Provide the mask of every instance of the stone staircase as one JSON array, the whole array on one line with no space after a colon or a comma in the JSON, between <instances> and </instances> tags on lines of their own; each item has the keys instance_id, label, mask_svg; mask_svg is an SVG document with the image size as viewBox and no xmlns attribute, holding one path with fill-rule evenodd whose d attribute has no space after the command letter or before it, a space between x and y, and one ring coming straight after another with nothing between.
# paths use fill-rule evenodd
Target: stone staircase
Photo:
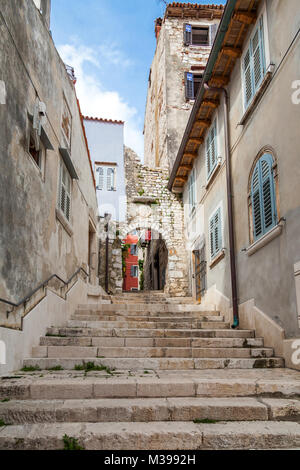
<instances>
[{"instance_id":1,"label":"stone staircase","mask_svg":"<svg viewBox=\"0 0 300 470\"><path fill-rule=\"evenodd\" d=\"M0 380L0 449L62 449L64 435L74 438L86 449L108 450L230 449L300 448L300 373L284 368L283 358L274 357L273 349L264 347L263 338L256 338L253 330L232 330L214 306L196 305L192 299L170 299L160 292L101 297L96 304L80 305L64 328L51 327L40 341L40 345L33 348L32 357L25 359L23 370Z\"/></svg>"}]
</instances>

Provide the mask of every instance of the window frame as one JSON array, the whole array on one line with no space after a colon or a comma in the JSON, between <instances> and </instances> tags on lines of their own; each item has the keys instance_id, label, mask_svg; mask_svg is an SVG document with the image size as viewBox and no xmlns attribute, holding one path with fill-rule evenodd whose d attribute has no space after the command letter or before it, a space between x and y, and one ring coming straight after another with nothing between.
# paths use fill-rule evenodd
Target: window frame
<instances>
[{"instance_id":1,"label":"window frame","mask_svg":"<svg viewBox=\"0 0 300 470\"><path fill-rule=\"evenodd\" d=\"M130 247L130 254L134 256L137 256L137 244L132 243ZM134 249L134 253L133 251L133 247L135 247Z\"/></svg>"},{"instance_id":2,"label":"window frame","mask_svg":"<svg viewBox=\"0 0 300 470\"><path fill-rule=\"evenodd\" d=\"M273 151L268 147L266 147L260 151L253 164L249 176L248 191L249 225L249 232L250 244L256 243L275 227L280 219L279 208L278 185L277 160ZM263 159L266 160L266 155L268 157L270 168L271 187L270 188L271 208L272 218L273 220L271 225L269 224L266 228L264 214L263 185L268 180L263 179L262 170L260 163ZM255 203L253 191L253 182L256 169L258 169L258 176L259 184L258 188L259 200L259 218L261 225L261 231L257 236L255 229L255 216L254 207Z\"/></svg>"},{"instance_id":3,"label":"window frame","mask_svg":"<svg viewBox=\"0 0 300 470\"><path fill-rule=\"evenodd\" d=\"M62 107L61 118L61 130L64 141L66 143L67 147L70 151L71 148L72 138L72 123L73 119L69 104L68 103L65 94L63 93ZM70 134L69 139L65 132L64 125L64 118L65 112L66 110L69 115L70 120L69 125L69 130Z\"/></svg>"},{"instance_id":4,"label":"window frame","mask_svg":"<svg viewBox=\"0 0 300 470\"><path fill-rule=\"evenodd\" d=\"M252 29L250 33L246 44L243 51L240 62L242 96L243 108L243 113L245 113L251 105L255 96L264 82L266 75L271 63L270 56L270 52L268 36L268 24L266 8L266 4L264 3L258 14L258 18ZM262 27L260 28L262 35L262 44L263 70L262 77L259 83L254 90L253 88L251 97L247 103L246 96L246 88L244 68L244 61L247 54L250 49L251 43L256 32L259 27L262 21ZM252 69L251 76L251 87L253 84L253 71Z\"/></svg>"},{"instance_id":5,"label":"window frame","mask_svg":"<svg viewBox=\"0 0 300 470\"><path fill-rule=\"evenodd\" d=\"M186 101L193 101L195 100L203 78L203 73L185 72L185 97ZM198 83L198 87L196 93L195 90L195 83ZM190 78L192 75L192 81ZM196 79L195 81L195 77L197 77Z\"/></svg>"},{"instance_id":6,"label":"window frame","mask_svg":"<svg viewBox=\"0 0 300 470\"><path fill-rule=\"evenodd\" d=\"M60 159L59 170L58 194L58 197L57 206L60 212L68 223L71 224L72 204L72 178L65 164L62 159ZM69 183L69 192L67 189L66 185L63 181L63 170L65 170L65 174ZM65 210L62 206L61 199L62 201L62 189L64 189L65 193L65 200L64 202L65 206ZM69 209L68 211L69 215L67 215L66 204L67 197L69 197Z\"/></svg>"},{"instance_id":7,"label":"window frame","mask_svg":"<svg viewBox=\"0 0 300 470\"><path fill-rule=\"evenodd\" d=\"M209 235L208 239L209 241L208 247L209 245L210 261L213 262L223 250L224 238L223 213L223 208L221 202L214 210L211 214L208 220L208 229ZM216 249L215 237L215 233L214 234L213 245L214 243L214 248L212 251L212 227L215 232L216 228L216 218L217 214L219 216L218 223L218 248ZM211 225L213 220L213 226Z\"/></svg>"},{"instance_id":8,"label":"window frame","mask_svg":"<svg viewBox=\"0 0 300 470\"><path fill-rule=\"evenodd\" d=\"M218 124L217 113L212 121L212 123L207 132L205 140L205 151L206 173L206 182L207 184L214 173L219 161L218 150L219 146L218 137ZM214 147L215 159L214 164L212 167L211 150L211 146L212 142L210 142L208 150L208 140L211 139L211 133L213 129L215 129L214 142ZM210 169L208 169L208 168L208 163L209 161ZM208 151L209 149L209 153L208 155Z\"/></svg>"},{"instance_id":9,"label":"window frame","mask_svg":"<svg viewBox=\"0 0 300 470\"><path fill-rule=\"evenodd\" d=\"M209 24L198 24L184 23L183 28L183 40L184 46L189 47L189 46L198 47L211 47L214 41L217 32L218 26L219 25L215 23ZM207 42L205 43L193 43L193 29L206 29L207 31Z\"/></svg>"},{"instance_id":10,"label":"window frame","mask_svg":"<svg viewBox=\"0 0 300 470\"><path fill-rule=\"evenodd\" d=\"M31 161L37 170L38 170L41 177L44 181L45 172L46 158L46 148L40 136L37 136L37 137L39 141L39 150L37 150L39 162L37 162L33 154L32 155L30 148L31 142L32 140L34 144L35 139L34 132L35 132L33 128L32 121L31 123L29 119L29 125L26 149Z\"/></svg>"},{"instance_id":11,"label":"window frame","mask_svg":"<svg viewBox=\"0 0 300 470\"><path fill-rule=\"evenodd\" d=\"M132 276L130 277L135 279L138 278L139 271L138 270L138 265L131 265L130 269L131 269L130 275ZM137 274L135 275L133 274L133 270L135 270L136 268L136 272Z\"/></svg>"},{"instance_id":12,"label":"window frame","mask_svg":"<svg viewBox=\"0 0 300 470\"><path fill-rule=\"evenodd\" d=\"M196 209L197 202L196 201L196 172L194 167L189 176L188 182L188 186L189 206L189 216L191 216L195 213Z\"/></svg>"}]
</instances>

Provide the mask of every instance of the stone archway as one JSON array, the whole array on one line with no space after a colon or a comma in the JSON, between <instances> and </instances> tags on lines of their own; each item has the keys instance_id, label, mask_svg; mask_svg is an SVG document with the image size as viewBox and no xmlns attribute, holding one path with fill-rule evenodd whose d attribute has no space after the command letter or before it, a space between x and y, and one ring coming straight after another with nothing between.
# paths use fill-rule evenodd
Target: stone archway
<instances>
[{"instance_id":1,"label":"stone archway","mask_svg":"<svg viewBox=\"0 0 300 470\"><path fill-rule=\"evenodd\" d=\"M167 187L169 175L167 169L151 169L141 164L137 155L130 149L126 147L124 152L125 158L126 192L127 196L127 223L121 229L122 236L124 236L137 228L141 230L150 230L159 234L164 241L168 254L168 263L165 273L165 284L164 291L171 296L184 296L188 295L188 274L187 254L185 240L183 218L183 205L180 196L170 192Z\"/></svg>"}]
</instances>

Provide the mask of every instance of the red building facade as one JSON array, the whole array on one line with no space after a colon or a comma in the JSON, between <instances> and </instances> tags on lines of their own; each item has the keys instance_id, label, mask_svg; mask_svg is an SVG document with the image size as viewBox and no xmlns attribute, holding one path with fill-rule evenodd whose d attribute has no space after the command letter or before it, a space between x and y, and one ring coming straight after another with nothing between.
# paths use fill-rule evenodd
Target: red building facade
<instances>
[{"instance_id":1,"label":"red building facade","mask_svg":"<svg viewBox=\"0 0 300 470\"><path fill-rule=\"evenodd\" d=\"M128 248L128 253L125 259L125 272L123 284L123 291L127 291L126 292L139 289L139 274L138 251L138 245L137 247L138 240L138 236L134 235L127 235L126 240L125 238L124 243L130 245L129 250Z\"/></svg>"}]
</instances>

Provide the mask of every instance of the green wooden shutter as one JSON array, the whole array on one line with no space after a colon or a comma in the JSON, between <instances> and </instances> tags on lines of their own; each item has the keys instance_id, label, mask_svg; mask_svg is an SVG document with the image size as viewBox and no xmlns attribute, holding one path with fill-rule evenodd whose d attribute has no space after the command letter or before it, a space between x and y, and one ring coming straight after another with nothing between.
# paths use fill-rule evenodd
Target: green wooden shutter
<instances>
[{"instance_id":1,"label":"green wooden shutter","mask_svg":"<svg viewBox=\"0 0 300 470\"><path fill-rule=\"evenodd\" d=\"M250 46L244 57L243 62L244 83L245 104L248 105L252 98L253 94L252 78L251 67L251 59Z\"/></svg>"},{"instance_id":2,"label":"green wooden shutter","mask_svg":"<svg viewBox=\"0 0 300 470\"><path fill-rule=\"evenodd\" d=\"M217 164L217 129L216 118L213 124L208 132L208 135L206 141L206 155L207 175L207 179L210 179L209 178Z\"/></svg>"},{"instance_id":3,"label":"green wooden shutter","mask_svg":"<svg viewBox=\"0 0 300 470\"><path fill-rule=\"evenodd\" d=\"M210 221L210 243L211 259L212 259L221 251L223 242L222 239L222 227L221 212L221 208L219 208L211 218Z\"/></svg>"},{"instance_id":4,"label":"green wooden shutter","mask_svg":"<svg viewBox=\"0 0 300 470\"><path fill-rule=\"evenodd\" d=\"M252 178L252 207L253 217L254 239L256 240L266 233L276 225L277 221L277 216L274 181L273 170L273 157L269 154L264 154L257 163Z\"/></svg>"},{"instance_id":5,"label":"green wooden shutter","mask_svg":"<svg viewBox=\"0 0 300 470\"><path fill-rule=\"evenodd\" d=\"M261 18L259 22L259 26L257 28L251 41L252 58L253 78L253 86L255 92L258 89L263 79L264 73L264 52L263 29L263 23Z\"/></svg>"}]
</instances>

